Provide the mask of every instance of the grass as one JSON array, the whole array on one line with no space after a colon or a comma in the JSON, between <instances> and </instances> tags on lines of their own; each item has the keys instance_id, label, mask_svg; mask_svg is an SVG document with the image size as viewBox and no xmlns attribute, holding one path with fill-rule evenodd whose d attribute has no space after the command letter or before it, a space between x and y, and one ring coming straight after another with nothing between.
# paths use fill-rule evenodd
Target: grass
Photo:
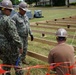
<instances>
[{"instance_id":1,"label":"grass","mask_svg":"<svg viewBox=\"0 0 76 75\"><path fill-rule=\"evenodd\" d=\"M35 8L28 8L33 11L31 12L34 13L34 10L42 10L42 16L43 14L44 18L34 18L30 20L30 23L35 22L49 20L54 20L52 19L67 17L76 15L76 8L75 10L76 7L72 8L74 7L66 8L68 7L41 7L43 8L37 7L33 7ZM48 56L49 52L54 46L49 46L49 45L36 42L32 41L33 42L29 41L28 42L28 50L34 52L47 56ZM27 66L39 65L37 64L43 65L41 64L45 65L49 64L40 60L38 60L34 58L28 56L27 55L26 60L30 62L31 63ZM31 69L30 71L30 75L45 75L47 72L47 70L45 69ZM51 35L45 35L47 36L43 38L40 36L42 35L38 33L34 33L33 31L34 37L38 37L44 39L51 41L52 40L53 41L54 40L55 42L55 36ZM31 29L40 30L46 31L50 32L51 31L55 32L56 30L49 29L39 28L35 28L31 27ZM69 39L66 41L70 44L72 40L73 39ZM73 34L75 33L73 32L67 32L72 35ZM73 43L75 43L76 45L76 43L75 39ZM27 70L24 72L27 73ZM22 66L26 66L28 65L24 65Z\"/></svg>"},{"instance_id":2,"label":"grass","mask_svg":"<svg viewBox=\"0 0 76 75\"><path fill-rule=\"evenodd\" d=\"M31 22L35 22L39 21L48 20L59 18L67 17L76 15L76 9L64 7L62 8L63 7L59 8L61 7L57 8L53 7L55 8L47 7L42 7L44 8L37 7L39 8L35 7L36 8L28 8L33 11L31 12L34 13L34 10L42 10L42 16L43 14L44 18L36 18L29 21Z\"/></svg>"}]
</instances>

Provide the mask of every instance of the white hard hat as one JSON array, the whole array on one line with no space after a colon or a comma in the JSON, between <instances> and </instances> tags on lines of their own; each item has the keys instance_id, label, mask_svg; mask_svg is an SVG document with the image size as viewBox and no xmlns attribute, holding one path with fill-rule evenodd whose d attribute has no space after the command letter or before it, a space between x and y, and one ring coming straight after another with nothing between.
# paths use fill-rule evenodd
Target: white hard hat
<instances>
[{"instance_id":1,"label":"white hard hat","mask_svg":"<svg viewBox=\"0 0 76 75\"><path fill-rule=\"evenodd\" d=\"M29 10L28 9L27 3L23 1L19 4L19 8L23 9L25 11Z\"/></svg>"},{"instance_id":2,"label":"white hard hat","mask_svg":"<svg viewBox=\"0 0 76 75\"><path fill-rule=\"evenodd\" d=\"M57 30L56 35L56 36L61 37L67 37L67 31L65 29L61 28Z\"/></svg>"},{"instance_id":3,"label":"white hard hat","mask_svg":"<svg viewBox=\"0 0 76 75\"><path fill-rule=\"evenodd\" d=\"M1 7L9 9L13 9L13 6L11 1L9 0L3 0L1 3Z\"/></svg>"}]
</instances>

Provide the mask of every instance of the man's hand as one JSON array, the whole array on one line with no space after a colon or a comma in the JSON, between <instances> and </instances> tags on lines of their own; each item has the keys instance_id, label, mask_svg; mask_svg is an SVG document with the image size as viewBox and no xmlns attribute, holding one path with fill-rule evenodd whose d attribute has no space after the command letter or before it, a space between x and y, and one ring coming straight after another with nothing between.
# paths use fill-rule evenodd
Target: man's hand
<instances>
[{"instance_id":1,"label":"man's hand","mask_svg":"<svg viewBox=\"0 0 76 75\"><path fill-rule=\"evenodd\" d=\"M20 49L20 54L24 53L23 52L23 49Z\"/></svg>"},{"instance_id":2,"label":"man's hand","mask_svg":"<svg viewBox=\"0 0 76 75\"><path fill-rule=\"evenodd\" d=\"M34 38L33 35L30 35L31 39L32 42Z\"/></svg>"}]
</instances>

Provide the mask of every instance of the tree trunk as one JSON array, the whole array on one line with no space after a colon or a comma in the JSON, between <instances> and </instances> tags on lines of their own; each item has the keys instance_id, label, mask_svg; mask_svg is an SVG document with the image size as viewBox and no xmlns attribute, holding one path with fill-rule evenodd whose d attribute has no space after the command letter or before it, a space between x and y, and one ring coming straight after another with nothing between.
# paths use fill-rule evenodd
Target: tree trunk
<instances>
[{"instance_id":1,"label":"tree trunk","mask_svg":"<svg viewBox=\"0 0 76 75\"><path fill-rule=\"evenodd\" d=\"M37 0L36 1L36 7L37 5Z\"/></svg>"},{"instance_id":2,"label":"tree trunk","mask_svg":"<svg viewBox=\"0 0 76 75\"><path fill-rule=\"evenodd\" d=\"M69 7L69 0L67 0L67 7Z\"/></svg>"},{"instance_id":3,"label":"tree trunk","mask_svg":"<svg viewBox=\"0 0 76 75\"><path fill-rule=\"evenodd\" d=\"M49 0L50 4L50 6L53 6L53 0Z\"/></svg>"}]
</instances>

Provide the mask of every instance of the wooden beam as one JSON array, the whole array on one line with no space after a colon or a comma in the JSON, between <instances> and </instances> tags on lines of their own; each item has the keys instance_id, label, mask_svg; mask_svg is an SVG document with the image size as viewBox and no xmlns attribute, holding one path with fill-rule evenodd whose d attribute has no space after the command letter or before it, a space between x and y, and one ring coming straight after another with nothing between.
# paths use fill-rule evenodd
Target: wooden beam
<instances>
[{"instance_id":1,"label":"wooden beam","mask_svg":"<svg viewBox=\"0 0 76 75\"><path fill-rule=\"evenodd\" d=\"M75 23L76 19L76 18L65 18L63 19L62 17L62 22L63 20L68 21L72 21L73 22L74 21Z\"/></svg>"},{"instance_id":2,"label":"wooden beam","mask_svg":"<svg viewBox=\"0 0 76 75\"><path fill-rule=\"evenodd\" d=\"M56 41L48 40L38 38L34 37L34 41L39 42L41 43L50 45L55 46L57 45ZM75 50L76 50L76 46L73 46ZM30 38L29 37L29 39L30 39Z\"/></svg>"},{"instance_id":3,"label":"wooden beam","mask_svg":"<svg viewBox=\"0 0 76 75\"><path fill-rule=\"evenodd\" d=\"M76 21L72 21L60 20L56 19L58 20L55 19L55 21L49 20L46 22L52 22L63 23L75 24L76 24Z\"/></svg>"},{"instance_id":4,"label":"wooden beam","mask_svg":"<svg viewBox=\"0 0 76 75\"><path fill-rule=\"evenodd\" d=\"M57 44L55 43L57 42L48 40L37 38L35 38L34 41L39 42L45 44L51 45L55 46Z\"/></svg>"},{"instance_id":5,"label":"wooden beam","mask_svg":"<svg viewBox=\"0 0 76 75\"><path fill-rule=\"evenodd\" d=\"M55 26L59 26L68 27L66 26L70 25L70 27L76 27L76 24L64 23L66 22L62 23L57 22L59 23L55 22L51 22L45 21L47 22L35 22L37 23L33 25L40 25L40 24L43 25ZM30 24L32 25L34 24Z\"/></svg>"},{"instance_id":6,"label":"wooden beam","mask_svg":"<svg viewBox=\"0 0 76 75\"><path fill-rule=\"evenodd\" d=\"M57 30L61 27L59 27L47 26L48 25L44 26L40 25L41 26L37 25L39 26L31 25L31 27L42 28L49 29L53 29ZM76 29L70 28L72 29L64 28L68 31L72 31L75 32L76 30Z\"/></svg>"},{"instance_id":7,"label":"wooden beam","mask_svg":"<svg viewBox=\"0 0 76 75\"><path fill-rule=\"evenodd\" d=\"M37 53L29 51L27 51L27 55L35 58L41 60L45 62L48 62L48 58L47 57Z\"/></svg>"},{"instance_id":8,"label":"wooden beam","mask_svg":"<svg viewBox=\"0 0 76 75\"><path fill-rule=\"evenodd\" d=\"M51 35L55 35L55 33L54 32L50 32L37 30L32 30L32 32L43 34L47 35L47 34ZM74 37L74 35L69 35L68 33L68 38L73 38L73 37L76 38L76 36Z\"/></svg>"},{"instance_id":9,"label":"wooden beam","mask_svg":"<svg viewBox=\"0 0 76 75\"><path fill-rule=\"evenodd\" d=\"M72 20L75 21L76 20L76 16L69 16L71 17L67 17L59 19L57 20L70 20L68 21Z\"/></svg>"}]
</instances>

